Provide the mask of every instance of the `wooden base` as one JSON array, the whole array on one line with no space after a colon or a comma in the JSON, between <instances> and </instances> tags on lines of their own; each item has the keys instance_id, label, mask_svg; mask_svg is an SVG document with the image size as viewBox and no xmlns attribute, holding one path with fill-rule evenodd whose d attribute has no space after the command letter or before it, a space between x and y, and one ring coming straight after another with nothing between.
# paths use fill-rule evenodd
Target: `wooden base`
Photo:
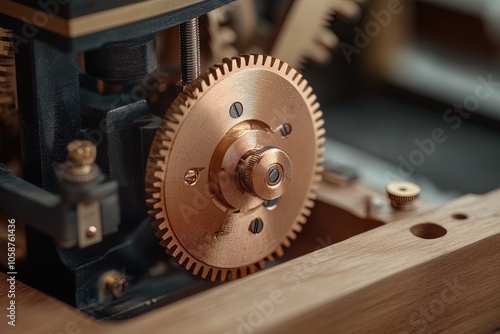
<instances>
[{"instance_id":1,"label":"wooden base","mask_svg":"<svg viewBox=\"0 0 500 334\"><path fill-rule=\"evenodd\" d=\"M2 290L0 302L2 313L0 324L1 333L144 333L417 333L492 333L500 327L500 189L483 196L467 195L441 207L411 215L240 280L228 283L127 321L113 322L98 322L60 302L18 282L16 296L16 327L9 327L5 316L7 299L5 293L7 286L6 275L0 274ZM433 225L418 225L431 222L447 230L441 238L442 230Z\"/></svg>"}]
</instances>

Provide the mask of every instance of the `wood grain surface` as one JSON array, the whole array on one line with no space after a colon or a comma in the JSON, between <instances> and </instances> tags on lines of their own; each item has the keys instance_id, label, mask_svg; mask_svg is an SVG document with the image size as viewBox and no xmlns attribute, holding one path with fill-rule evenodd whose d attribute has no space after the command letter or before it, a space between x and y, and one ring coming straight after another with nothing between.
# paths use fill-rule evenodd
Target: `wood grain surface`
<instances>
[{"instance_id":1,"label":"wood grain surface","mask_svg":"<svg viewBox=\"0 0 500 334\"><path fill-rule=\"evenodd\" d=\"M16 328L8 327L5 315L1 316L0 333L93 333L312 333L493 333L500 325L500 190L482 196L466 196L441 207L391 223L243 279L220 286L129 320L117 322L98 322L60 302L18 282L16 295L17 315ZM448 231L441 238L423 239L412 234L409 228L421 223L436 223ZM6 313L6 276L1 274L0 312ZM467 219L457 219L452 216L458 213L466 215Z\"/></svg>"}]
</instances>

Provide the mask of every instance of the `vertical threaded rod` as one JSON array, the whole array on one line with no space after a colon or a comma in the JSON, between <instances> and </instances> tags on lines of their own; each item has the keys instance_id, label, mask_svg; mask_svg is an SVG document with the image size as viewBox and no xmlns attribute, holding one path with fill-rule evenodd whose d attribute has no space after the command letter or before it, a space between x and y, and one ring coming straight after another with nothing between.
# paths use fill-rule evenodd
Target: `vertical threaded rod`
<instances>
[{"instance_id":1,"label":"vertical threaded rod","mask_svg":"<svg viewBox=\"0 0 500 334\"><path fill-rule=\"evenodd\" d=\"M196 18L180 24L180 38L181 60L181 68L182 80L184 83L188 83L196 79L201 74L200 53L200 47L199 30L198 19Z\"/></svg>"}]
</instances>

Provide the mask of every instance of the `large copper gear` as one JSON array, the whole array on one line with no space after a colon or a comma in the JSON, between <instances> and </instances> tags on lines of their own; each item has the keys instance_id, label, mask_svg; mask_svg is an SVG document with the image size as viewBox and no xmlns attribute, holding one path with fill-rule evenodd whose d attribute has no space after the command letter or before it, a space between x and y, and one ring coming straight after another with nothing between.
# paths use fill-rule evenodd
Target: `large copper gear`
<instances>
[{"instance_id":1,"label":"large copper gear","mask_svg":"<svg viewBox=\"0 0 500 334\"><path fill-rule=\"evenodd\" d=\"M264 267L264 260L280 256L301 229L314 204L315 190L321 178L324 135L322 115L316 98L303 76L280 60L263 55L246 55L224 60L188 85L172 104L154 138L148 162L146 180L150 213L155 219L154 226L163 246L176 262L193 273L204 278L223 281L243 277Z\"/></svg>"}]
</instances>

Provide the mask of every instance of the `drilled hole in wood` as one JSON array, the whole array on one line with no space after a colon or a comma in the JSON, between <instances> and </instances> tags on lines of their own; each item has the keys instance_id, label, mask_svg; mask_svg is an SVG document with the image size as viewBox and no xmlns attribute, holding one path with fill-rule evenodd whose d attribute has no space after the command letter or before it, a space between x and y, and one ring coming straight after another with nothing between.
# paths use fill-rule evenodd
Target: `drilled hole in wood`
<instances>
[{"instance_id":1,"label":"drilled hole in wood","mask_svg":"<svg viewBox=\"0 0 500 334\"><path fill-rule=\"evenodd\" d=\"M456 214L452 214L452 218L459 220L463 220L468 219L468 216L466 214L458 213L454 213Z\"/></svg>"},{"instance_id":2,"label":"drilled hole in wood","mask_svg":"<svg viewBox=\"0 0 500 334\"><path fill-rule=\"evenodd\" d=\"M434 239L442 237L442 236L446 235L447 231L446 229L439 225L432 223L425 223L421 224L415 225L410 228L410 232L414 235L420 238L425 239Z\"/></svg>"}]
</instances>

